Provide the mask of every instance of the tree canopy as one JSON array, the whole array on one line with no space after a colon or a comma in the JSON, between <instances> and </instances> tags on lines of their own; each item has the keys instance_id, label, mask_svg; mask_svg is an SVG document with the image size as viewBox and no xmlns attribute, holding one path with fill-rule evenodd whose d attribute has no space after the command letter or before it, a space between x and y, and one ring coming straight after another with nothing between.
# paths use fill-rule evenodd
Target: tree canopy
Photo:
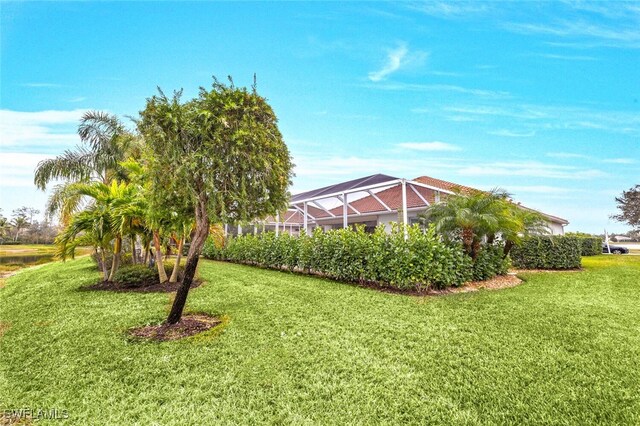
<instances>
[{"instance_id":1,"label":"tree canopy","mask_svg":"<svg viewBox=\"0 0 640 426\"><path fill-rule=\"evenodd\" d=\"M201 250L208 235L211 222L238 222L272 215L286 206L288 201L288 189L292 173L292 164L289 152L277 126L277 119L270 105L257 92L255 83L251 90L236 87L232 81L227 85L215 80L210 90L201 87L198 97L183 102L181 90L168 97L162 92L148 99L144 110L140 112L138 127L148 149L148 167L150 186L150 208L166 208L168 200L188 200L195 214L195 229L187 258L184 277L167 321L171 324L180 320Z\"/></svg>"},{"instance_id":2,"label":"tree canopy","mask_svg":"<svg viewBox=\"0 0 640 426\"><path fill-rule=\"evenodd\" d=\"M615 219L621 222L624 222L636 229L640 229L640 185L636 185L628 190L623 192L621 196L615 198L620 213L612 216Z\"/></svg>"}]
</instances>

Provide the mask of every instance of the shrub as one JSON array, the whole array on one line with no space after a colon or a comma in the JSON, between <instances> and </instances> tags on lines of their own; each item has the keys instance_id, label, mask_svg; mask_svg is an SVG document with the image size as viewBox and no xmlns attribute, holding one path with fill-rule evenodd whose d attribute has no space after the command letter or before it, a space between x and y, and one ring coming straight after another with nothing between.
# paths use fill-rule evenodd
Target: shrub
<instances>
[{"instance_id":1,"label":"shrub","mask_svg":"<svg viewBox=\"0 0 640 426\"><path fill-rule=\"evenodd\" d=\"M597 255L602 253L602 239L599 237L580 237L581 243L581 252L582 256L590 256Z\"/></svg>"},{"instance_id":2,"label":"shrub","mask_svg":"<svg viewBox=\"0 0 640 426\"><path fill-rule=\"evenodd\" d=\"M125 287L140 287L153 284L159 282L157 268L149 268L148 266L139 264L137 265L124 266L118 269L114 275L114 282L120 286Z\"/></svg>"},{"instance_id":3,"label":"shrub","mask_svg":"<svg viewBox=\"0 0 640 426\"><path fill-rule=\"evenodd\" d=\"M126 288L134 288L147 286L159 283L159 276L157 268L155 266L151 268L146 265L137 264L120 267L114 275L113 281L119 286ZM167 276L170 276L172 272L173 266L172 264L165 264L164 267Z\"/></svg>"},{"instance_id":4,"label":"shrub","mask_svg":"<svg viewBox=\"0 0 640 426\"><path fill-rule=\"evenodd\" d=\"M417 226L407 227L409 238L404 240L404 228L397 224L389 235L380 225L373 234L366 233L362 227L325 231L317 227L311 235L302 234L299 238L285 234L277 236L271 232L256 235L245 235L229 239L224 248L216 248L212 241L207 242L203 251L204 257L261 266L276 269L313 273L348 282L368 282L399 289L424 288L442 288L461 285L472 278L471 258L466 256L459 245L447 245L438 238L432 228L425 232Z\"/></svg>"},{"instance_id":5,"label":"shrub","mask_svg":"<svg viewBox=\"0 0 640 426\"><path fill-rule=\"evenodd\" d=\"M510 254L514 266L524 269L573 269L581 267L581 260L582 242L580 238L567 236L538 236L525 238L520 245L513 248Z\"/></svg>"},{"instance_id":6,"label":"shrub","mask_svg":"<svg viewBox=\"0 0 640 426\"><path fill-rule=\"evenodd\" d=\"M504 258L504 251L502 245L489 245L482 248L473 265L473 280L478 281L482 281L490 279L498 275L504 275L507 273L510 266L510 260L508 257Z\"/></svg>"}]
</instances>

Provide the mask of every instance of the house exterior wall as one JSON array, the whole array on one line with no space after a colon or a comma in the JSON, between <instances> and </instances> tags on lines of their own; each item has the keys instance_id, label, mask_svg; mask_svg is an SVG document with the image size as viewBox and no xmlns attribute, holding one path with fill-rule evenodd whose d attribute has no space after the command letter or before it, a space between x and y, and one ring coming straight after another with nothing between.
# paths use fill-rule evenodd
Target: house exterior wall
<instances>
[{"instance_id":1,"label":"house exterior wall","mask_svg":"<svg viewBox=\"0 0 640 426\"><path fill-rule=\"evenodd\" d=\"M549 224L549 228L552 235L564 235L564 227L561 223L557 222L550 222Z\"/></svg>"}]
</instances>

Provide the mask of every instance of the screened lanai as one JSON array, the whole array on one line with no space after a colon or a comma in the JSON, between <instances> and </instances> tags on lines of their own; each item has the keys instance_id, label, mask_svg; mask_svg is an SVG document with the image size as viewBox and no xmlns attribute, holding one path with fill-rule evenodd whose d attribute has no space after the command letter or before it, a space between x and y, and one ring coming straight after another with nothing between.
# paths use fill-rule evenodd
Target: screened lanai
<instances>
[{"instance_id":1,"label":"screened lanai","mask_svg":"<svg viewBox=\"0 0 640 426\"><path fill-rule=\"evenodd\" d=\"M325 230L343 228L359 224L364 226L366 231L373 231L377 225L384 225L387 230L391 230L393 222L412 224L418 220L418 215L428 207L455 191L469 192L480 190L427 176L422 176L412 180L381 174L368 176L331 185L296 194L291 197L288 209L275 216L243 226L224 226L228 234L257 233L264 231L274 231L278 234L282 232L297 235L305 228L308 233L318 226ZM549 220L553 234L564 234L563 228L568 222L561 218L543 213Z\"/></svg>"}]
</instances>

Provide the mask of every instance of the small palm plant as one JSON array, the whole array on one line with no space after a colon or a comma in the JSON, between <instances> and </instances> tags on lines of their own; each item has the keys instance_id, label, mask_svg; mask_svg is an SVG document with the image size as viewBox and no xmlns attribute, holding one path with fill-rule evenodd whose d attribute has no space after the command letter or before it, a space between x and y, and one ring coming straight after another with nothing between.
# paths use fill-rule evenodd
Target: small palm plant
<instances>
[{"instance_id":1,"label":"small palm plant","mask_svg":"<svg viewBox=\"0 0 640 426\"><path fill-rule=\"evenodd\" d=\"M483 242L492 243L497 237L504 241L504 256L506 257L513 246L519 243L524 236L531 234L540 234L548 232L547 223L543 216L539 213L522 207L510 201L510 195L505 191L498 188L488 191L472 191L462 192L457 190L442 202L430 206L420 217L423 224L433 223L437 232L448 240L458 240L462 242L465 251L474 261L480 252Z\"/></svg>"}]
</instances>

